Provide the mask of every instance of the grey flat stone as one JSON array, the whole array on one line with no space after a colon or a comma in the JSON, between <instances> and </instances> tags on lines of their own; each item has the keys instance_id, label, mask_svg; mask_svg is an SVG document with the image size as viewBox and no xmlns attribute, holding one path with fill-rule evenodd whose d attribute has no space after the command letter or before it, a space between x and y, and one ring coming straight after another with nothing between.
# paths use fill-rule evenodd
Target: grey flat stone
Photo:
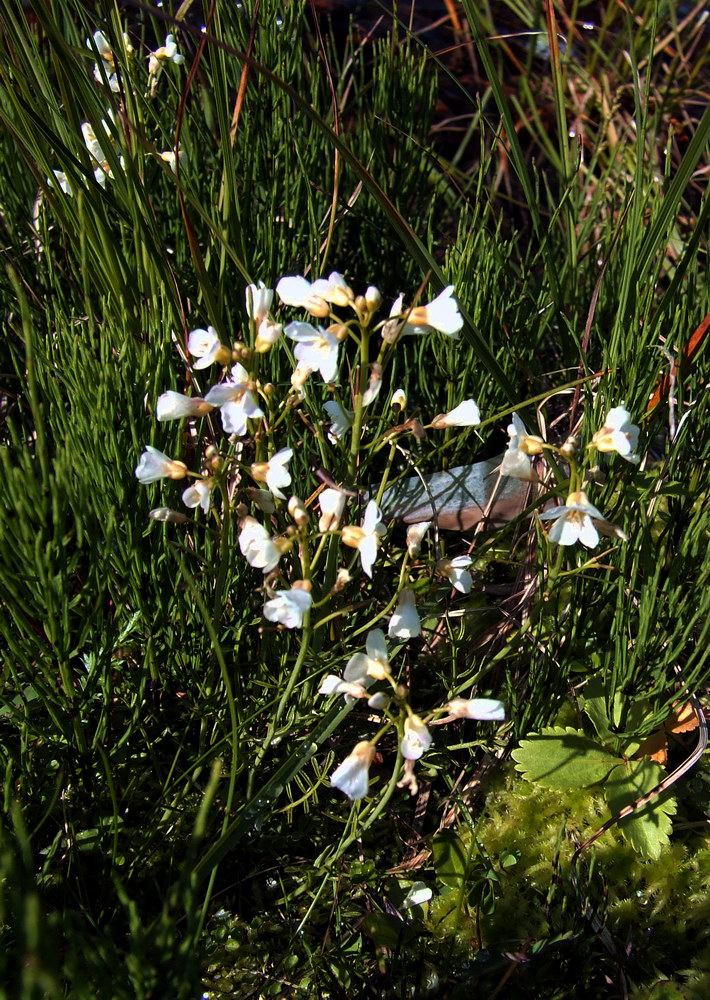
<instances>
[{"instance_id":1,"label":"grey flat stone","mask_svg":"<svg viewBox=\"0 0 710 1000\"><path fill-rule=\"evenodd\" d=\"M496 495L488 520L492 526L508 521L520 514L527 504L530 490L530 483L506 477L499 481L498 469L502 460L502 454L491 459L441 472L423 476L424 483L417 475L395 484L386 490L382 499L381 508L387 519L399 519L409 524L425 521L435 521L441 529L460 530L474 526L482 520L494 489Z\"/></svg>"}]
</instances>

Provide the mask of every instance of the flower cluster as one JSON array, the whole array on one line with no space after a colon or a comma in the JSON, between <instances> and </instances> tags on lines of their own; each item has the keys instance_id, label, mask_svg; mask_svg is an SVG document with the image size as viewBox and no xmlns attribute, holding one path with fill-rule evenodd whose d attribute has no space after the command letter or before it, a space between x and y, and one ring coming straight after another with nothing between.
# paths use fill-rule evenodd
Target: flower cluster
<instances>
[{"instance_id":1,"label":"flower cluster","mask_svg":"<svg viewBox=\"0 0 710 1000\"><path fill-rule=\"evenodd\" d=\"M213 326L193 328L185 338L195 386L215 369L218 374L201 394L166 390L156 401L157 421L186 420L193 422L192 440L208 439L198 471L148 445L134 472L145 485L162 479L191 480L181 494L184 505L212 522L219 533L229 518L238 519L240 555L257 574L264 595L263 616L273 629L301 630L301 645L309 643L316 611L321 623L347 615L347 603L365 590L374 609L385 592L384 608L374 616L384 627L370 629L364 651L350 656L341 674L329 673L322 679L320 694L366 701L370 711L382 713L379 735L360 742L332 775L332 783L354 800L367 795L369 770L379 739L396 729L403 770L400 785L416 792L415 764L432 745L431 726L459 719L502 721L506 714L499 700L455 697L428 714L413 710L407 688L394 676L388 640L399 650L422 635L421 601L430 615L433 597L468 595L474 584L474 561L470 552L444 552L438 534L427 537L435 518L408 526L404 548L394 546L387 514L388 477L394 476L400 439L457 428L477 428L483 423L477 401L469 397L425 423L418 415L404 418L409 403L403 390L387 389L386 372L399 343L412 335L457 338L464 324L450 285L426 305L406 305L399 295L384 318L377 320L383 297L373 285L357 296L342 274L335 272L311 282L300 276L283 276L272 291L261 282L245 287L241 339L230 342ZM539 514L540 524L550 523L548 541L562 545L596 546L601 533L624 540L626 535L590 503L571 440L559 447L528 431L516 412L508 427L509 444L500 462L500 475L536 484L542 479L567 502ZM639 431L622 405L611 409L603 427L593 435L588 448L617 454L634 463ZM318 452L339 478L315 477L310 455L300 456L309 439L286 439L283 427L301 427L293 412L304 405L303 423L318 440ZM292 351L295 363L287 390L280 394L264 377L264 356L273 350ZM361 455L391 449L380 484L360 481ZM552 472L543 473L546 451L570 469L564 492L553 487ZM157 521L185 525L186 516L161 506L150 514ZM296 318L275 311L285 307L301 311ZM294 476L299 484L298 495L290 495Z\"/></svg>"},{"instance_id":2,"label":"flower cluster","mask_svg":"<svg viewBox=\"0 0 710 1000\"><path fill-rule=\"evenodd\" d=\"M96 31L91 38L86 38L86 46L98 60L94 63L93 78L99 85L118 95L127 83L134 80L135 72L133 65L135 50L127 33L122 33L119 53L113 49L104 32ZM124 157L120 152L117 140L118 134L113 113L110 109L99 123L97 136L96 126L87 121L81 124L82 137L96 182L104 188L108 178L112 179L111 159L124 166ZM184 63L184 56L180 54L174 35L167 35L164 45L147 54L147 96L154 97L157 91L159 75L166 64L178 66ZM75 190L71 179L64 171L54 170L46 182L51 186L60 189L65 195L74 196ZM174 173L179 163L182 168L186 161L184 151L177 149L157 152L154 158L166 163ZM130 80L120 73L128 71L130 66Z\"/></svg>"},{"instance_id":3,"label":"flower cluster","mask_svg":"<svg viewBox=\"0 0 710 1000\"><path fill-rule=\"evenodd\" d=\"M374 758L376 745L391 728L397 732L399 752L404 763L399 787L406 788L414 795L419 790L414 765L430 748L433 738L430 726L462 719L492 721L505 721L505 709L503 703L495 699L467 699L455 697L424 717L411 711L407 689L398 683L394 677L384 633L378 629L368 633L365 653L357 653L350 657L342 676L328 675L322 681L319 693L326 695L342 694L348 702L366 698L369 709L382 712L384 724L374 739L360 741L331 775L331 783L354 801L366 797L369 787L369 769ZM385 689L372 693L370 689L378 682L385 682Z\"/></svg>"}]
</instances>

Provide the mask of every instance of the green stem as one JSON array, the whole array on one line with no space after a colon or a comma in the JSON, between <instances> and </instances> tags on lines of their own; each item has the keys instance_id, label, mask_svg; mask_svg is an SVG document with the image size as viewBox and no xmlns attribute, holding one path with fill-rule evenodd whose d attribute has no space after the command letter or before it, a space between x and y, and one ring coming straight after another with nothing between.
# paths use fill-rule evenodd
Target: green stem
<instances>
[{"instance_id":1,"label":"green stem","mask_svg":"<svg viewBox=\"0 0 710 1000\"><path fill-rule=\"evenodd\" d=\"M356 374L357 382L357 392L354 399L354 419L351 434L351 442L348 466L348 478L351 483L355 481L355 475L358 463L361 441L364 411L363 402L363 386L367 379L367 374L369 358L369 334L366 329L362 329L360 344L360 363Z\"/></svg>"},{"instance_id":2,"label":"green stem","mask_svg":"<svg viewBox=\"0 0 710 1000\"><path fill-rule=\"evenodd\" d=\"M309 612L304 617L304 626L301 639L301 644L299 652L275 712L269 724L266 736L257 754L255 762L249 776L247 792L247 799L250 799L253 793L253 786L255 777L261 763L274 739L278 725L290 700L300 675L307 654L309 650L312 631L309 620Z\"/></svg>"}]
</instances>

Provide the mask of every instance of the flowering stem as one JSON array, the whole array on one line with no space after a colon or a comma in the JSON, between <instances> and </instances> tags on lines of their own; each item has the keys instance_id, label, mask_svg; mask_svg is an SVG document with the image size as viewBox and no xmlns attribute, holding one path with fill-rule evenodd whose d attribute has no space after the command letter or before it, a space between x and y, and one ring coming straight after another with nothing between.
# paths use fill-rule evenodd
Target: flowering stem
<instances>
[{"instance_id":1,"label":"flowering stem","mask_svg":"<svg viewBox=\"0 0 710 1000\"><path fill-rule=\"evenodd\" d=\"M213 604L213 624L217 630L222 610L222 599L231 553L230 540L231 512L230 501L224 477L220 476L218 480L222 501L222 519L220 543L220 563L215 585Z\"/></svg>"},{"instance_id":2,"label":"flowering stem","mask_svg":"<svg viewBox=\"0 0 710 1000\"><path fill-rule=\"evenodd\" d=\"M379 507L387 485L392 466L397 450L397 446L393 443L390 447L390 449L385 468L376 497L376 502Z\"/></svg>"},{"instance_id":3,"label":"flowering stem","mask_svg":"<svg viewBox=\"0 0 710 1000\"><path fill-rule=\"evenodd\" d=\"M351 634L354 637L368 631L387 615L397 603L401 592L404 588L406 580L406 572L409 559L408 554L405 554L400 573L400 576L396 590L393 596L384 608L364 625Z\"/></svg>"},{"instance_id":4,"label":"flowering stem","mask_svg":"<svg viewBox=\"0 0 710 1000\"><path fill-rule=\"evenodd\" d=\"M307 654L310 648L311 630L309 619L309 611L304 614L304 625L299 652L275 712L269 724L266 736L256 756L256 760L249 776L247 792L247 799L251 798L253 791L253 786L256 773L270 746L274 739L277 727L289 702L297 682Z\"/></svg>"},{"instance_id":5,"label":"flowering stem","mask_svg":"<svg viewBox=\"0 0 710 1000\"><path fill-rule=\"evenodd\" d=\"M369 335L367 329L363 329L360 341L360 363L356 374L357 382L357 392L354 399L354 416L351 434L351 443L348 467L348 477L350 482L354 482L360 448L364 410L363 403L363 387L366 383L369 354Z\"/></svg>"},{"instance_id":6,"label":"flowering stem","mask_svg":"<svg viewBox=\"0 0 710 1000\"><path fill-rule=\"evenodd\" d=\"M396 788L402 756L398 749L397 758L389 782L378 802L368 810L362 822L357 824L356 829L342 840L329 858L325 851L315 862L316 867L333 865L348 849L352 843L356 840L379 818L386 808Z\"/></svg>"}]
</instances>

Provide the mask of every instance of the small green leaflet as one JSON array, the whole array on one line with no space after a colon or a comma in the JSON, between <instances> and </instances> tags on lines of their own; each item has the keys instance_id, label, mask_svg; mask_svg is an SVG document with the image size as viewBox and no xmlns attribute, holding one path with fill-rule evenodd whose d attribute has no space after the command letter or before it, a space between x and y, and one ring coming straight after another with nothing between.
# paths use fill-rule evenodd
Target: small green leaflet
<instances>
[{"instance_id":1,"label":"small green leaflet","mask_svg":"<svg viewBox=\"0 0 710 1000\"><path fill-rule=\"evenodd\" d=\"M569 727L549 727L521 742L519 747L511 754L516 763L516 768L527 780L536 782L548 788L567 789L581 788L602 781L615 766L623 763L620 759L608 753L598 744L586 737L583 732Z\"/></svg>"},{"instance_id":2,"label":"small green leaflet","mask_svg":"<svg viewBox=\"0 0 710 1000\"><path fill-rule=\"evenodd\" d=\"M434 866L437 877L444 885L454 890L462 891L470 861L470 852L456 833L452 830L445 829L438 832L432 840L432 847Z\"/></svg>"},{"instance_id":3,"label":"small green leaflet","mask_svg":"<svg viewBox=\"0 0 710 1000\"><path fill-rule=\"evenodd\" d=\"M672 825L671 817L675 814L677 807L676 799L668 792L664 792L647 805L619 821L618 825L624 836L638 853L650 858L658 858L664 848L668 846ZM662 781L665 772L657 762L649 760L623 762L612 770L605 785L605 794L612 816L650 791Z\"/></svg>"}]
</instances>

